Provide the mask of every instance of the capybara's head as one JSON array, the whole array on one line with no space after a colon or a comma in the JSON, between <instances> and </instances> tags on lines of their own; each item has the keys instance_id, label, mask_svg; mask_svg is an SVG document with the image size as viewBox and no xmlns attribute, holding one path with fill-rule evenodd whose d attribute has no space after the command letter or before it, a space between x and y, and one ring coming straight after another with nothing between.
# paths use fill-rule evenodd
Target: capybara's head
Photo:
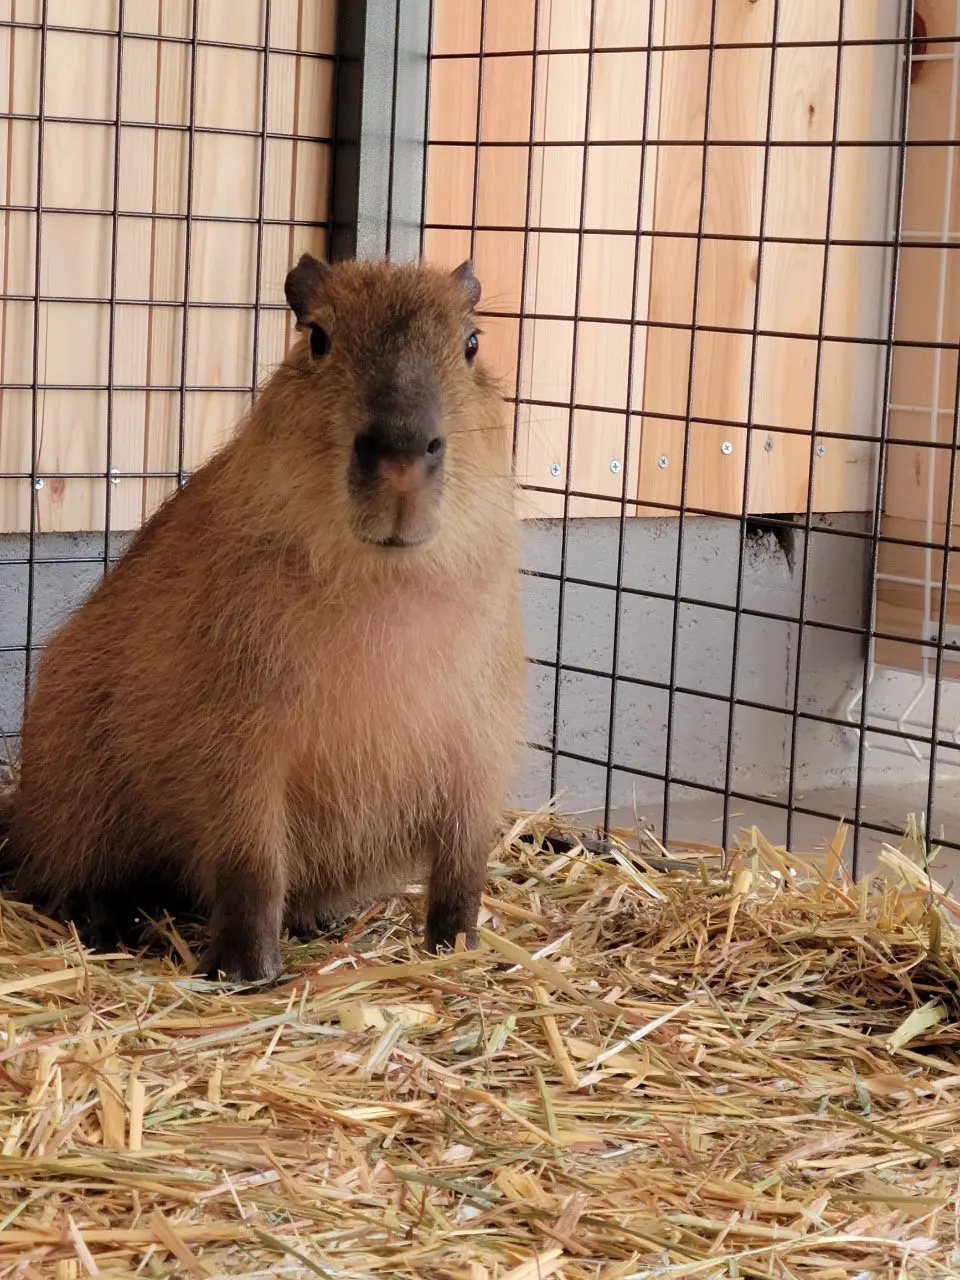
<instances>
[{"instance_id":1,"label":"capybara's head","mask_svg":"<svg viewBox=\"0 0 960 1280\"><path fill-rule=\"evenodd\" d=\"M453 272L426 266L398 266L380 262L348 261L329 265L305 254L287 276L284 290L304 338L289 355L282 376L282 399L275 405L285 422L274 424L284 439L287 499L297 506L298 523L313 519L324 548L352 557L371 557L397 564L461 551L513 517L507 480L510 468L501 392L479 354L482 340L475 315L481 289L468 262Z\"/></svg>"}]
</instances>

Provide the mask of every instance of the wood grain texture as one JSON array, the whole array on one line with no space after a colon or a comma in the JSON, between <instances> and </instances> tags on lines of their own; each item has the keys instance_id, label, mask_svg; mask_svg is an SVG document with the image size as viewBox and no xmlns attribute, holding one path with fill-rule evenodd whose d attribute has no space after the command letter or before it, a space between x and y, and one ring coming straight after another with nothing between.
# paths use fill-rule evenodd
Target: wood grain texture
<instances>
[{"instance_id":1,"label":"wood grain texture","mask_svg":"<svg viewBox=\"0 0 960 1280\"><path fill-rule=\"evenodd\" d=\"M478 218L483 227L517 228L526 222L546 229L524 235L516 230L481 230L475 237L476 267L484 286L483 348L505 383L519 427L517 467L521 480L552 492L522 491L518 508L525 517L562 515L569 435L573 431L570 489L598 497L570 498L570 515L617 515L622 490L630 337L628 325L611 323L631 318L635 239L610 232L635 230L638 219L642 90L647 52L602 52L595 56L589 129L586 112L590 6L563 0L541 0L536 69L532 52L534 4L487 0L483 47L512 55L484 60L481 140L500 144L475 152L480 4L434 0L434 51L462 55L433 64L427 195L427 223L458 223L464 230L427 229L424 248L427 258L453 265L469 252L474 179L478 180ZM644 1L610 0L597 7L596 47L609 50L646 43L650 11ZM639 451L636 440L627 463L629 497L636 493ZM649 245L641 246L638 295L642 296L649 268ZM655 156L648 161L647 202L651 210ZM582 198L588 234L578 250ZM586 150L585 137L609 144ZM574 387L574 327L578 352ZM654 68L654 109L659 92ZM577 307L578 253L581 285Z\"/></svg>"},{"instance_id":2,"label":"wood grain texture","mask_svg":"<svg viewBox=\"0 0 960 1280\"><path fill-rule=\"evenodd\" d=\"M955 150L942 144L945 138L956 138L960 119L957 109L960 74L955 58L960 52L953 41L931 45L939 56L920 65L911 90L908 148L902 225L909 244L902 250L895 335L900 343L946 343L945 348L898 346L894 353L889 436L901 442L887 446L885 498L881 534L932 545L923 548L881 542L878 568L876 624L878 632L929 641L937 635L943 574L943 546L960 544L960 484L949 539L946 527L951 468L957 466L953 427L958 395L957 345L960 341L960 268L955 247L960 231L960 173ZM873 655L879 664L933 675L934 653L912 645L879 639ZM923 9L929 35L942 37L956 31L956 6L952 0L930 0ZM960 561L955 551L949 561L947 624L960 626ZM960 661L945 660L944 675L960 678ZM910 246L909 239L945 244L943 248Z\"/></svg>"},{"instance_id":3,"label":"wood grain texture","mask_svg":"<svg viewBox=\"0 0 960 1280\"><path fill-rule=\"evenodd\" d=\"M749 395L770 78L773 5L731 0L718 8L717 43L759 45L708 52L711 6L652 0L655 52L647 57L650 10L644 0L608 0L598 6L591 74L588 56L590 5L573 0L542 0L532 135L530 129L532 57L530 6L487 0L483 48L511 51L511 57L484 58L481 140L505 144L475 151L481 4L434 0L435 51L459 56L434 63L426 221L462 227L427 229L426 254L451 263L469 250L475 177L480 225L523 227L529 205L530 233L481 231L476 237L478 265L496 309L526 313L521 322L493 319L490 346L519 403L518 474L538 491L525 493L521 508L529 515L561 515L568 450L571 456L570 489L597 496L572 500L571 515L616 515L621 484L626 413L633 423L628 491L641 499L640 514L663 514L681 499L689 377L693 363L687 502L723 514L742 510L747 425L755 424L747 508L753 512L804 511L812 461L814 511L865 509L870 501L871 447L833 440L811 458L811 430L871 432L875 375L863 378L863 351L847 340L864 335L865 289L876 288L884 267L883 255L869 249L835 245L827 262L822 245L764 243L755 388ZM838 70L839 0L781 6L772 118L765 233L785 240L826 238L832 152L832 141ZM886 34L887 0L865 0L846 9L837 135L846 143L878 141L875 106L878 49L866 43ZM876 153L866 145L837 150L831 234L846 240L875 238L878 216L866 197ZM699 260L696 344L691 346L709 73L712 80L703 245ZM640 204L644 83L649 69L651 89L642 210ZM631 405L627 399L631 312L639 323L633 348ZM817 351L824 288L823 342ZM638 288L630 297L636 259Z\"/></svg>"},{"instance_id":4,"label":"wood grain texture","mask_svg":"<svg viewBox=\"0 0 960 1280\"><path fill-rule=\"evenodd\" d=\"M652 0L603 0L597 7L589 121L587 107L591 5L584 0L541 0L536 34L532 0L434 0L434 51L458 56L433 62L425 246L428 258L454 265L473 251L485 290L484 347L517 407L519 478L548 492L525 492L520 509L531 517L562 513L568 453L573 498L572 516L617 514L624 472L641 514L661 513L680 499L690 361L694 362L687 501L708 510L735 514L742 509L747 422L755 423L747 507L754 512L804 510L811 467L810 429L869 432L873 402L857 371L860 350L844 339L863 335L864 289L884 268L877 252L837 245L830 252L819 400L814 408L821 298L827 263L820 245L768 244L763 249L759 326L777 335L760 337L752 407L749 389L762 185L771 49L717 49L713 60L705 231L701 255L696 344L691 346L708 65L707 43L711 6ZM182 408L187 468L199 463L230 431L255 379L252 367L257 235L250 223L209 223L202 218L257 216L260 137L197 133L195 141L190 283L190 307L186 367L181 371L182 308L185 273L186 225L162 216L187 208L189 47L140 39L126 41L121 136L115 381L148 389L115 393L113 463L122 470L175 470ZM104 297L109 293L116 40L99 33L117 23L116 0L50 0L62 19L89 31L49 35L47 108L69 118L46 127L44 205L108 213L44 215L42 290L66 298ZM839 0L781 5L766 225L768 235L813 240L826 234L830 149L800 144L830 141L834 127ZM332 64L295 54L335 48L334 1L273 0L268 128L290 136L267 141L266 217L312 221L327 211ZM106 462L107 307L76 301L41 306L41 469L101 469ZM196 117L202 127L260 131L257 50L199 48ZM103 483L68 479L31 495L22 481L0 483L0 528L25 528L34 495L41 528L99 528L103 521ZM870 501L869 450L832 439L815 461L814 510L864 509ZM843 48L839 132L844 141L873 140L877 49L855 43ZM837 155L832 234L847 241L865 237L870 148L845 145ZM30 206L36 199L36 125L28 120L0 122L0 182L6 202ZM0 29L8 111L37 111L38 32ZM263 0L199 0L199 37L255 46L262 40ZM325 248L320 229L267 226L262 235L261 301L280 302L284 272L298 252ZM30 382L33 310L28 301L0 303L0 382ZM0 267L7 293L32 294L34 215L4 211ZM0 393L0 466L29 469L29 396L15 386ZM193 7L187 0L126 0L125 22L138 33L190 36ZM718 9L720 43L771 41L772 4L727 0ZM115 523L141 520L171 488L170 479L124 480L111 493ZM845 40L876 39L889 0L862 0L846 7ZM283 313L265 309L260 316L259 375L282 355L290 330ZM476 143L481 7L485 58L480 138ZM641 146L643 89L648 72L652 88L645 163ZM927 361L916 352L897 376L929 381ZM4 0L17 20L36 21L35 0ZM656 43L668 49L647 55L650 3ZM471 236L475 185L480 231Z\"/></svg>"},{"instance_id":5,"label":"wood grain texture","mask_svg":"<svg viewBox=\"0 0 960 1280\"><path fill-rule=\"evenodd\" d=\"M112 466L122 471L168 473L177 471L181 415L185 426L184 466L193 470L229 435L250 402L251 389L284 354L291 333L285 310L261 309L257 370L253 366L258 240L256 224L212 219L258 218L262 53L255 49L198 47L193 190L188 192L190 47L168 41L127 38L124 42L117 239L116 324L112 379L120 389L114 393ZM40 303L38 428L40 472L105 471L109 363L109 307L113 221L117 38L97 33L117 28L116 0L49 0L48 20L85 30L47 34L45 111L66 121L45 123L43 205L77 212L43 214L40 294L66 300ZM278 223L263 228L259 288L260 306L283 303L283 278L299 252L325 252L324 229L281 224L325 220L328 205L334 64L301 53L335 53L336 6L332 0L272 0L266 127L281 137L267 139L263 214ZM7 301L0 309L0 425L0 470L30 471L31 393L20 388L33 377L33 302ZM32 496L39 530L101 529L105 521L104 479L48 479L35 494L26 480L0 482L0 532L28 529ZM35 30L0 28L0 63L9 71L0 92L6 112L37 114L41 39ZM0 201L32 207L36 202L37 126L34 121L0 121ZM4 210L0 216L0 275L4 294L34 294L35 213ZM263 43L264 0L198 0L198 38L259 46ZM126 0L124 29L141 34L190 37L194 6L186 0ZM111 525L136 528L176 483L158 474L152 479L123 478L111 489ZM182 370L183 307L185 292L188 206L192 211L186 367ZM3 16L23 23L38 20L30 0L8 0ZM202 130L247 130L246 135Z\"/></svg>"},{"instance_id":6,"label":"wood grain texture","mask_svg":"<svg viewBox=\"0 0 960 1280\"><path fill-rule=\"evenodd\" d=\"M660 123L662 138L687 145L664 147L657 170L656 229L648 319L672 327L650 329L647 344L640 496L651 503L677 504L681 498L685 441L688 445L686 502L707 510L737 514L743 507L747 423L754 425L747 507L751 512L794 512L806 509L811 461L816 463L813 510L845 510L855 505L843 441L830 441L823 456L811 458L810 433L814 417L821 294L828 288L824 333L838 339L855 336L866 250L831 251L828 287L822 246L764 243L761 266L759 240L763 187L763 148L753 144L767 137L771 50L762 48L717 50L712 66L709 137L724 145L708 149L703 224L705 233L738 238L704 240L697 279L696 233L700 216L709 65L704 49L665 53ZM811 240L826 237L831 149L796 145L832 139L838 50L810 45L838 38L839 5L829 2L782 6L778 39L800 47L778 48L764 235ZM840 340L823 343L817 422L821 430L847 431L850 424L854 349ZM839 135L848 139L869 139L874 49L843 51ZM832 234L863 239L867 148L840 151L836 174ZM772 40L772 6L745 4L722 6L720 41L763 44ZM704 44L709 38L709 7L676 5L667 7L667 44ZM877 5L847 6L846 40L876 38ZM753 400L750 404L750 371L759 272L761 293ZM694 368L689 436L685 425L691 360ZM695 313L698 327L692 350L690 329Z\"/></svg>"}]
</instances>

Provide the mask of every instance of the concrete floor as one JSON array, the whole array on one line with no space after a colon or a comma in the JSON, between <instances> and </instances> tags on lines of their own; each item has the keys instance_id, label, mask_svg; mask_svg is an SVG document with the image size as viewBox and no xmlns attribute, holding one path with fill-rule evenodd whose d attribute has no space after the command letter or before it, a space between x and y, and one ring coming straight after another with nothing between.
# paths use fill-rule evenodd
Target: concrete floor
<instances>
[{"instance_id":1,"label":"concrete floor","mask_svg":"<svg viewBox=\"0 0 960 1280\"><path fill-rule=\"evenodd\" d=\"M839 816L849 822L855 806L855 791L852 787L797 792L794 804L835 816L825 819L795 812L790 846L798 853L818 853L834 835ZM720 845L722 838L722 797L711 795L692 796L679 790L671 796L669 836L671 845L681 846L685 843ZM901 831L910 814L923 815L927 805L926 784L886 783L865 787L861 807L861 820ZM786 845L786 814L783 809L759 799L732 802L729 818L728 847L734 845L739 830L756 825L773 845ZM934 830L937 837L960 843L960 782L941 782L937 790ZM863 829L861 834L860 866L863 873L873 869L882 843L899 844L897 836ZM954 876L960 886L960 849L942 849L935 863L937 878L948 884ZM639 818L658 832L662 831L662 805L638 805ZM612 826L635 829L635 813L621 808L612 814ZM593 811L577 815L576 822L590 825L599 821L603 815ZM852 860L853 838L849 832L846 846L848 866ZM785 795L769 798L785 805Z\"/></svg>"}]
</instances>

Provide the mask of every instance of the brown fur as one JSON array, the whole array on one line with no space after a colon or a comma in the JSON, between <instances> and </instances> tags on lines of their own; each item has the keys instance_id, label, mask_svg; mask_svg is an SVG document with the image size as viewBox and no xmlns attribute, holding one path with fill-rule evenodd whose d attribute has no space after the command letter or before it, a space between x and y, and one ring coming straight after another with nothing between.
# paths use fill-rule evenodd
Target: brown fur
<instances>
[{"instance_id":1,"label":"brown fur","mask_svg":"<svg viewBox=\"0 0 960 1280\"><path fill-rule=\"evenodd\" d=\"M390 892L421 867L429 873L427 946L447 945L475 928L481 886L522 724L522 656L513 493L501 395L481 362L463 357L477 295L457 276L426 268L350 262L326 268L306 259L288 279L288 296L302 324L321 323L333 345L319 360L302 340L271 377L237 435L146 523L119 562L46 648L27 713L10 832L18 893L37 896L57 911L111 924L120 909L157 899L209 913L212 939L206 969L249 981L277 974L281 928L312 925ZM411 359L435 381L446 444L442 484L426 492L406 522L427 540L399 550L364 541L394 520L393 496L376 491L358 497L348 481L355 436L364 423L372 378L390 386Z\"/></svg>"}]
</instances>

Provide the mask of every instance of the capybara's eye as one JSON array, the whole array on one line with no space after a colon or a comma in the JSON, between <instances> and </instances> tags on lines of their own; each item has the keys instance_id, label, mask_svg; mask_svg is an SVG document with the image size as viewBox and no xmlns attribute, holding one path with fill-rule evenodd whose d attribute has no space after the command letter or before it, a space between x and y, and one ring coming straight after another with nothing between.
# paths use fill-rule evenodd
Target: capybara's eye
<instances>
[{"instance_id":1,"label":"capybara's eye","mask_svg":"<svg viewBox=\"0 0 960 1280\"><path fill-rule=\"evenodd\" d=\"M466 340L464 351L465 357L468 363L472 363L478 353L479 347L479 340L478 333L474 330Z\"/></svg>"},{"instance_id":2,"label":"capybara's eye","mask_svg":"<svg viewBox=\"0 0 960 1280\"><path fill-rule=\"evenodd\" d=\"M328 353L331 344L330 339L326 331L316 324L310 326L310 345L312 355L316 358L321 357Z\"/></svg>"}]
</instances>

